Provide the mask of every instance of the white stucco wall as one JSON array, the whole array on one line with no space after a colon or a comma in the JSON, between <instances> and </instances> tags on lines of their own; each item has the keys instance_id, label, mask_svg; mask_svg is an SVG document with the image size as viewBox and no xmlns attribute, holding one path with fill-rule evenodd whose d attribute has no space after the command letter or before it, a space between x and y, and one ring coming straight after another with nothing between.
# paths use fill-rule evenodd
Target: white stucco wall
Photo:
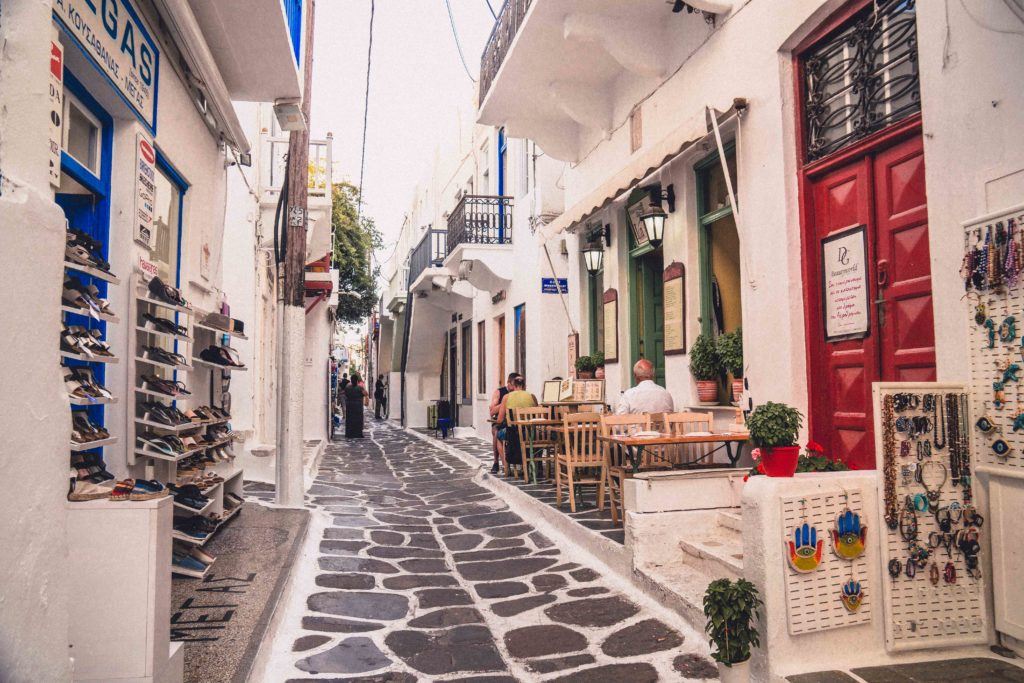
<instances>
[{"instance_id":1,"label":"white stucco wall","mask_svg":"<svg viewBox=\"0 0 1024 683\"><path fill-rule=\"evenodd\" d=\"M307 441L316 440L326 441L328 433L327 425L329 402L328 394L330 342L333 331L333 324L328 315L328 308L326 302L322 302L306 314L305 352L303 362L303 379L304 385L303 408L303 439ZM372 385L367 378L368 388L372 393Z\"/></svg>"}]
</instances>

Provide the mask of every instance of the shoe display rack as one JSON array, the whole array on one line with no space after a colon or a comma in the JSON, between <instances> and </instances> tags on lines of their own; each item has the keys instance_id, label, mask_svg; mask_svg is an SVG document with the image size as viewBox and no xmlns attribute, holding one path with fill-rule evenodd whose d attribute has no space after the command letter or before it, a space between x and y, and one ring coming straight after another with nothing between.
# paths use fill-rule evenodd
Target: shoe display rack
<instances>
[{"instance_id":1,"label":"shoe display rack","mask_svg":"<svg viewBox=\"0 0 1024 683\"><path fill-rule=\"evenodd\" d=\"M172 573L200 578L207 574L215 559L201 550L223 525L238 513L242 506L242 470L235 467L233 448L235 434L230 430L230 412L215 404L212 390L205 406L200 389L214 386L212 376L209 383L200 381L200 364L194 354L199 334L205 342L213 331L196 321L206 317L183 300L175 289L145 280L139 272L132 275L134 334L129 350L130 376L134 381L135 408L130 418L129 464L150 472L154 478L166 484L173 494Z\"/></svg>"},{"instance_id":2,"label":"shoe display rack","mask_svg":"<svg viewBox=\"0 0 1024 683\"><path fill-rule=\"evenodd\" d=\"M121 322L111 311L107 299L108 287L120 285L120 279L108 271L109 265L103 258L104 245L87 235L68 226L61 307L63 327L60 342L61 369L72 410L72 433L69 446L72 489L78 492L74 500L86 500L89 496L82 491L91 491L94 498L105 493L113 476L108 471L103 455L103 448L118 443L118 437L111 434L105 422L104 406L117 402L118 398L104 386L105 366L119 361L105 340L107 325Z\"/></svg>"}]
</instances>

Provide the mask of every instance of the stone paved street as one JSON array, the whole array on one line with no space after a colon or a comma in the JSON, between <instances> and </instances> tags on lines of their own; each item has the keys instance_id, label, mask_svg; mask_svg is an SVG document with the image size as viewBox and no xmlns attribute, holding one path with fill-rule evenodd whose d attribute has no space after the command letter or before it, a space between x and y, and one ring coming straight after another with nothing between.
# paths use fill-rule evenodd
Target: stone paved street
<instances>
[{"instance_id":1,"label":"stone paved street","mask_svg":"<svg viewBox=\"0 0 1024 683\"><path fill-rule=\"evenodd\" d=\"M618 584L548 538L493 493L472 481L475 470L447 452L409 433L376 423L362 441L342 441L329 446L308 499L314 515L310 533L317 533L317 552L298 561L317 565L299 571L264 673L264 681L312 681L542 681L634 682L700 679L717 675L702 636L686 628L675 616L618 590Z\"/></svg>"}]
</instances>

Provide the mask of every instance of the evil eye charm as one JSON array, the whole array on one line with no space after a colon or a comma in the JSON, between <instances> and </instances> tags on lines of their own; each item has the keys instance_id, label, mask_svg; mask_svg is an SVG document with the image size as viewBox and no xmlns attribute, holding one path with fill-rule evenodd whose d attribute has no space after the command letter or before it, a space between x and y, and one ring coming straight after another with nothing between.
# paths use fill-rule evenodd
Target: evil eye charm
<instances>
[{"instance_id":1,"label":"evil eye charm","mask_svg":"<svg viewBox=\"0 0 1024 683\"><path fill-rule=\"evenodd\" d=\"M987 416L981 416L976 422L975 427L984 434L989 434L996 430L996 426Z\"/></svg>"},{"instance_id":2,"label":"evil eye charm","mask_svg":"<svg viewBox=\"0 0 1024 683\"><path fill-rule=\"evenodd\" d=\"M1016 322L1014 316L1007 316L999 327L999 337L1001 342L1008 343L1013 341L1016 337L1016 331L1015 326Z\"/></svg>"},{"instance_id":3,"label":"evil eye charm","mask_svg":"<svg viewBox=\"0 0 1024 683\"><path fill-rule=\"evenodd\" d=\"M1015 432L1024 429L1024 412L1020 412L1014 419L1012 426L1012 431Z\"/></svg>"},{"instance_id":4,"label":"evil eye charm","mask_svg":"<svg viewBox=\"0 0 1024 683\"><path fill-rule=\"evenodd\" d=\"M847 510L837 516L834 529L831 531L833 550L838 557L848 560L853 560L860 556L864 553L867 528L866 525L862 525L858 514Z\"/></svg>"},{"instance_id":5,"label":"evil eye charm","mask_svg":"<svg viewBox=\"0 0 1024 683\"><path fill-rule=\"evenodd\" d=\"M860 582L851 579L842 586L840 598L846 609L851 613L856 613L862 605L865 597Z\"/></svg>"},{"instance_id":6,"label":"evil eye charm","mask_svg":"<svg viewBox=\"0 0 1024 683\"><path fill-rule=\"evenodd\" d=\"M987 318L986 306L983 303L976 305L975 310L974 320L976 325L980 326L984 324Z\"/></svg>"},{"instance_id":7,"label":"evil eye charm","mask_svg":"<svg viewBox=\"0 0 1024 683\"><path fill-rule=\"evenodd\" d=\"M999 457L1008 457L1012 449L1006 441L1002 439L996 439L991 445L993 452Z\"/></svg>"},{"instance_id":8,"label":"evil eye charm","mask_svg":"<svg viewBox=\"0 0 1024 683\"><path fill-rule=\"evenodd\" d=\"M794 530L793 539L788 542L788 561L793 570L799 573L807 573L815 570L821 561L824 539L817 539L817 530L805 522Z\"/></svg>"}]
</instances>

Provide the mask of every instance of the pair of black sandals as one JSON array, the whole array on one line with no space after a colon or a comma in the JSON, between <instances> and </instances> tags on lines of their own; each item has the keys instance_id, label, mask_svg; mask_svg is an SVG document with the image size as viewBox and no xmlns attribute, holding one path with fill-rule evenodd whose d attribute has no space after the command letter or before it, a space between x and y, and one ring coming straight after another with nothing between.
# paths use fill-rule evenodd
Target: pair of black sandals
<instances>
[{"instance_id":1,"label":"pair of black sandals","mask_svg":"<svg viewBox=\"0 0 1024 683\"><path fill-rule=\"evenodd\" d=\"M148 283L148 289L151 296L155 299L164 303L184 308L190 308L190 306L184 298L179 290L163 282L158 276L154 276Z\"/></svg>"}]
</instances>

